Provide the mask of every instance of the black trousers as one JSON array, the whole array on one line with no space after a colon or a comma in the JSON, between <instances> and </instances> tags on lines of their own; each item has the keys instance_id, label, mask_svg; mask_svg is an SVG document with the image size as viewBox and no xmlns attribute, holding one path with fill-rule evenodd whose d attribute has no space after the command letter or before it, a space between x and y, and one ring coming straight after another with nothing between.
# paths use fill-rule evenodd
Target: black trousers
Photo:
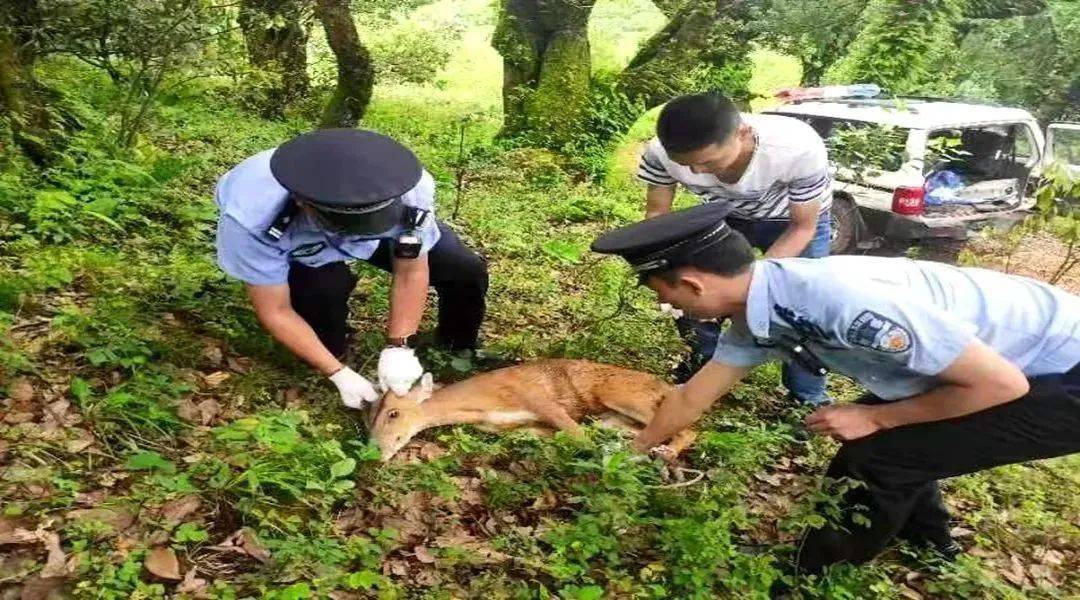
<instances>
[{"instance_id":1,"label":"black trousers","mask_svg":"<svg viewBox=\"0 0 1080 600\"><path fill-rule=\"evenodd\" d=\"M452 350L477 348L479 329L486 311L485 299L488 286L487 263L476 253L464 245L460 239L448 226L440 222L441 238L428 254L430 282L437 292L439 309L435 343ZM339 357L345 354L349 344L348 300L358 280L343 261L318 267L310 267L297 263L290 263L289 281L292 308L309 323L328 350ZM392 243L384 240L367 262L387 272L392 272Z\"/></svg>"},{"instance_id":2,"label":"black trousers","mask_svg":"<svg viewBox=\"0 0 1080 600\"><path fill-rule=\"evenodd\" d=\"M952 420L902 426L844 444L829 466L827 477L847 477L861 481L867 486L850 491L844 501L847 506L865 505L871 526L854 524L850 519L840 527L828 527L811 531L802 541L798 562L801 573L819 573L825 566L839 562L864 563L879 554L895 536L936 543L949 542L949 515L943 503L937 480L984 470L996 466L1065 455L1080 451L1080 365L1067 373L1030 378L1030 393L1012 402Z\"/></svg>"}]
</instances>

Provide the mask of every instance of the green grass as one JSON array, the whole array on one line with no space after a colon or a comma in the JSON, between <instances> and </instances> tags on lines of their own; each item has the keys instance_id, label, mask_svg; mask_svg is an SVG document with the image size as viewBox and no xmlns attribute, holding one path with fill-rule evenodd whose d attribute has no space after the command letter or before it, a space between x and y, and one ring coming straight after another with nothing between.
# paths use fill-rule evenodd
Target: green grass
<instances>
[{"instance_id":1,"label":"green grass","mask_svg":"<svg viewBox=\"0 0 1080 600\"><path fill-rule=\"evenodd\" d=\"M0 391L10 403L24 381L34 389L30 422L0 424L0 488L5 516L29 528L96 504L94 519L52 520L67 554L79 558L70 591L78 598L165 597L176 584L154 580L143 568L144 553L155 544L173 547L185 570L195 564L212 598L321 598L345 592L380 598L762 598L793 550L793 532L818 518L808 505L833 447L827 442L795 443L789 423L799 416L777 396L779 369L763 368L699 425L703 434L687 461L707 475L698 485L666 490L660 465L634 460L623 440L611 431L590 427L586 439L493 436L459 425L421 435L425 460L378 464L356 415L340 408L332 388L281 350L259 328L239 285L220 274L213 262L213 185L218 175L243 158L310 127L311 111L301 110L284 122L267 122L238 106L227 82L209 81L167 99L133 155L116 154L106 144L115 92L105 78L62 59L44 63L41 74L79 105L86 124L61 163L44 174L15 162L0 177ZM643 190L631 180L638 146L652 131L656 111L642 117L612 158L604 183L576 183L548 152L491 147L499 122L499 59L487 45L486 1L433 3L412 17L466 22L461 47L433 85L379 85L365 125L389 133L414 149L438 179L440 211L445 218L460 199L455 228L491 261L492 285L483 336L489 352L512 358L577 355L665 375L683 350L672 325L619 261L599 260L586 250L593 235L640 215ZM978 554L944 569L907 550L892 552L872 566L838 569L822 580L804 582L806 598L904 598L905 586L939 597L1067 598L1080 590L1074 571L1039 560L1060 551L1072 565L1080 542L1080 503L1073 492L1080 463L1074 458L1000 469L950 481L947 495ZM608 66L625 60L656 20L639 2L600 2L601 29L593 48ZM362 266L360 293L352 305L363 351L358 367L370 375L386 314L387 277ZM796 76L789 59L759 51L754 89L768 91ZM466 140L470 155L465 196L452 193L461 118L470 116ZM242 528L274 558L265 564L245 553L212 548ZM3 559L28 561L27 577L37 572L46 555L36 546L5 546ZM195 495L201 506L175 523L162 518L163 508ZM41 406L64 399L72 405L62 426L51 426ZM1015 553L1030 576L1022 587L1003 577ZM139 518L123 533L107 522L126 511ZM187 413L209 401L214 407L206 424ZM75 202L52 203L42 192L68 194ZM121 232L86 211L105 210ZM854 391L839 378L832 385L843 396ZM445 364L449 377L464 374Z\"/></svg>"}]
</instances>

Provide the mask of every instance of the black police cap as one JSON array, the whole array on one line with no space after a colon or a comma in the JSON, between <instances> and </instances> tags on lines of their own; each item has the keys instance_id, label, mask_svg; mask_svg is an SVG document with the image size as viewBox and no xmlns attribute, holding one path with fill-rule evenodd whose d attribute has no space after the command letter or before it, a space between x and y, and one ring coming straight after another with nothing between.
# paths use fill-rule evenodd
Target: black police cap
<instances>
[{"instance_id":1,"label":"black police cap","mask_svg":"<svg viewBox=\"0 0 1080 600\"><path fill-rule=\"evenodd\" d=\"M298 136L278 147L270 158L270 169L275 179L286 189L327 208L353 208L376 204L400 196L416 186L422 176L422 168L418 159L411 151L391 138L372 131L344 128L318 130Z\"/></svg>"},{"instance_id":2,"label":"black police cap","mask_svg":"<svg viewBox=\"0 0 1080 600\"><path fill-rule=\"evenodd\" d=\"M635 271L642 272L664 269L672 267L699 251L712 246L727 238L731 230L724 220L730 211L730 207L717 203L706 203L694 207L665 214L604 233L592 243L591 248L594 252L620 255L629 262Z\"/></svg>"}]
</instances>

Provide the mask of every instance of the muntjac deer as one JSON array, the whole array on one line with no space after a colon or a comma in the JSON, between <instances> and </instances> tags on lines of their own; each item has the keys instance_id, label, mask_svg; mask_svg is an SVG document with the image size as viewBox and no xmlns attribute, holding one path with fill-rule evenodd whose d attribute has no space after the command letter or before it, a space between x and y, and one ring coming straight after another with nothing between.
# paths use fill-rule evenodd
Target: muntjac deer
<instances>
[{"instance_id":1,"label":"muntjac deer","mask_svg":"<svg viewBox=\"0 0 1080 600\"><path fill-rule=\"evenodd\" d=\"M586 416L611 416L614 422L604 419L610 424L632 429L632 422L644 424L650 421L656 409L665 397L675 391L675 387L649 374L584 360L548 359L491 371L436 390L430 373L425 373L420 382L403 397L389 392L372 408L369 421L371 436L378 444L383 462L389 460L418 433L430 427L459 423L471 423L484 430L497 432L515 429L528 429L542 434L557 429L573 433L579 430L578 420ZM688 429L675 435L667 446L669 460L688 446L697 434Z\"/></svg>"}]
</instances>

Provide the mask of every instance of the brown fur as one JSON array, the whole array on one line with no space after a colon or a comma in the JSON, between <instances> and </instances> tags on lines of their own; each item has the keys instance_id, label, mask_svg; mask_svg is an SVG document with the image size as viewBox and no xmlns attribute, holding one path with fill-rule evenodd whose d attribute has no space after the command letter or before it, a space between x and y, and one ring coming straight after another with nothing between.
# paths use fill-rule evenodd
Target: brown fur
<instances>
[{"instance_id":1,"label":"brown fur","mask_svg":"<svg viewBox=\"0 0 1080 600\"><path fill-rule=\"evenodd\" d=\"M618 416L615 421L629 427L628 421L644 424L649 422L664 397L673 392L675 387L649 374L585 360L547 359L495 370L440 389L433 389L427 376L403 397L389 391L373 409L369 430L383 452L382 460L388 460L416 434L430 427L458 423L471 423L491 432L522 428L579 432L578 422L586 416ZM695 434L689 429L674 436L668 446L677 454L693 441Z\"/></svg>"}]
</instances>

